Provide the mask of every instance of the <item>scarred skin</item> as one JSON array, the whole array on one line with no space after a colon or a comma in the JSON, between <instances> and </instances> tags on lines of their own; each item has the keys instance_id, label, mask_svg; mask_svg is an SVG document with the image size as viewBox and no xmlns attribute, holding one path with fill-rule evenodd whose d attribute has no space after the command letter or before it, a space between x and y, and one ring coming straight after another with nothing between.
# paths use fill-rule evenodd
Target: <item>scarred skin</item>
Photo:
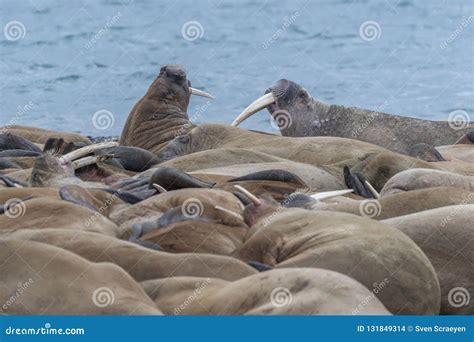
<instances>
[{"instance_id":1,"label":"scarred skin","mask_svg":"<svg viewBox=\"0 0 474 342\"><path fill-rule=\"evenodd\" d=\"M146 93L135 105L132 109L128 117L122 132L120 140L120 145L125 146L136 146L150 151L156 154L171 140L178 135L186 133L194 126L189 120L187 113L190 98L189 89L190 83L187 79L184 69L178 66L163 66L158 76L151 85Z\"/></svg>"}]
</instances>

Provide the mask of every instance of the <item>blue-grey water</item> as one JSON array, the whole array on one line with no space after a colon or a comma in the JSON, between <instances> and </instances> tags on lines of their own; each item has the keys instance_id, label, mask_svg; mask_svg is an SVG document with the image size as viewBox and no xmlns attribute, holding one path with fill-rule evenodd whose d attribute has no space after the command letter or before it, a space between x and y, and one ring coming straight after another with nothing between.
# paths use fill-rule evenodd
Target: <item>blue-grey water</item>
<instances>
[{"instance_id":1,"label":"blue-grey water","mask_svg":"<svg viewBox=\"0 0 474 342\"><path fill-rule=\"evenodd\" d=\"M244 1L218 0L184 1L104 0L98 1L0 0L0 7L0 88L0 125L18 124L73 131L94 135L119 135L131 107L143 95L163 64L181 64L186 67L193 86L211 92L217 99L209 103L204 98L192 98L188 114L198 123L207 122L229 123L241 110L280 78L288 78L305 86L313 96L330 103L376 109L391 113L428 119L447 119L448 113L461 108L474 117L474 1L470 0L304 1ZM263 111L242 125L263 130L272 130L267 112ZM104 130L93 122L94 113L102 110L112 113L113 119Z\"/></svg>"}]
</instances>

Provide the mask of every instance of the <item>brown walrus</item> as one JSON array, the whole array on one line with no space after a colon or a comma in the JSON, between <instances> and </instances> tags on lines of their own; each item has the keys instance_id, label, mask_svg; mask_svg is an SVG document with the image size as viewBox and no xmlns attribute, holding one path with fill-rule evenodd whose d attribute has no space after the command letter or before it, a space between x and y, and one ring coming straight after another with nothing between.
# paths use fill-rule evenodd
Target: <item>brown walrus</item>
<instances>
[{"instance_id":1,"label":"brown walrus","mask_svg":"<svg viewBox=\"0 0 474 342\"><path fill-rule=\"evenodd\" d=\"M474 129L474 122L463 123L462 127L458 127L447 121L431 121L371 111L365 109L326 104L314 98L301 86L289 80L282 79L266 91L265 95L256 100L237 117L231 125L235 126L263 108L267 108L279 126L282 135L298 137L311 136L329 136L350 138L369 142L399 153L408 154L411 147L417 144L423 143L433 146L453 144L466 133Z\"/></svg>"},{"instance_id":2,"label":"brown walrus","mask_svg":"<svg viewBox=\"0 0 474 342\"><path fill-rule=\"evenodd\" d=\"M441 309L440 314L463 315L474 315L474 272L472 272L474 263L474 250L473 246L474 238L474 205L470 205L460 205L443 207L389 219L382 221L405 233L422 249L435 268L441 286ZM472 200L474 200L474 193L472 193Z\"/></svg>"},{"instance_id":3,"label":"brown walrus","mask_svg":"<svg viewBox=\"0 0 474 342\"><path fill-rule=\"evenodd\" d=\"M0 279L0 304L0 314L19 315L130 315L161 315L161 313L139 285L121 268L111 263L94 263L66 250L42 243L30 241L9 239L0 239L0 272L5 275Z\"/></svg>"},{"instance_id":4,"label":"brown walrus","mask_svg":"<svg viewBox=\"0 0 474 342\"><path fill-rule=\"evenodd\" d=\"M353 279L337 272L316 268L276 269L231 282L213 278L178 277L146 281L141 283L145 290L163 312L168 315L386 315L390 314L372 292Z\"/></svg>"},{"instance_id":5,"label":"brown walrus","mask_svg":"<svg viewBox=\"0 0 474 342\"><path fill-rule=\"evenodd\" d=\"M165 144L177 136L185 133L195 126L189 119L187 112L190 96L192 94L207 97L213 97L208 94L193 88L187 79L186 74L183 68L179 66L168 65L161 68L159 75L153 82L144 96L135 105L132 109L128 117L120 138L120 145L125 146L137 146L157 154Z\"/></svg>"},{"instance_id":6,"label":"brown walrus","mask_svg":"<svg viewBox=\"0 0 474 342\"><path fill-rule=\"evenodd\" d=\"M388 225L372 220L344 213L310 211L297 208L284 208L276 205L272 200L265 199L256 201L245 208L244 214L246 221L251 227L245 243L236 251L235 256L245 261L255 261L278 268L311 267L329 269L352 277L370 289L380 283L384 282L384 289L378 293L377 297L389 311L395 314L438 314L440 306L440 288L433 266L416 244L405 235Z\"/></svg>"}]
</instances>

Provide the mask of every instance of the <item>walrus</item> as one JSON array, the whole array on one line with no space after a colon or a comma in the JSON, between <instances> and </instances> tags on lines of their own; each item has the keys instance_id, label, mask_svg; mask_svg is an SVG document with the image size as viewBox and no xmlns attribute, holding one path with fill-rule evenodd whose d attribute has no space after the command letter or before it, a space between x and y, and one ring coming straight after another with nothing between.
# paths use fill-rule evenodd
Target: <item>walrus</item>
<instances>
[{"instance_id":1,"label":"walrus","mask_svg":"<svg viewBox=\"0 0 474 342\"><path fill-rule=\"evenodd\" d=\"M214 278L178 277L146 281L141 283L146 292L166 315L390 315L381 302L365 287L353 279L342 274L328 270L317 268L298 268L273 270L230 282Z\"/></svg>"},{"instance_id":2,"label":"walrus","mask_svg":"<svg viewBox=\"0 0 474 342\"><path fill-rule=\"evenodd\" d=\"M4 304L0 309L0 314L20 315L161 315L161 312L150 299L139 284L135 281L121 268L111 263L99 263L91 262L69 251L46 244L32 241L8 239L0 239L0 273L7 275L0 279L0 302Z\"/></svg>"},{"instance_id":3,"label":"walrus","mask_svg":"<svg viewBox=\"0 0 474 342\"><path fill-rule=\"evenodd\" d=\"M455 187L474 192L474 176L462 175L446 171L426 169L421 169L415 168L398 173L387 181L381 191L379 195L384 196L401 192L433 187Z\"/></svg>"},{"instance_id":4,"label":"walrus","mask_svg":"<svg viewBox=\"0 0 474 342\"><path fill-rule=\"evenodd\" d=\"M241 261L231 257L208 254L186 253L172 253L162 252L143 247L133 243L98 233L83 230L55 229L43 228L45 229L23 229L7 232L3 236L7 238L45 243L74 253L92 262L113 263L119 266L134 278L137 282L148 280L182 276L203 277L210 277L233 281L257 273L254 268Z\"/></svg>"},{"instance_id":5,"label":"walrus","mask_svg":"<svg viewBox=\"0 0 474 342\"><path fill-rule=\"evenodd\" d=\"M435 271L429 260L414 242L398 230L380 222L344 213L313 211L296 208L283 208L270 199L259 199L246 207L244 213L247 224L251 227L244 244L236 251L235 256L244 261L254 260L278 268L311 267L328 269L350 276L368 288L384 282L384 289L377 294L378 298L392 314L438 314L440 306L440 290Z\"/></svg>"},{"instance_id":6,"label":"walrus","mask_svg":"<svg viewBox=\"0 0 474 342\"><path fill-rule=\"evenodd\" d=\"M368 142L402 154L408 154L411 147L421 142L433 146L453 144L465 134L474 129L474 122L465 123L462 127L455 127L447 121L431 121L395 115L358 108L327 104L312 97L305 88L289 80L281 79L273 86L265 91L265 95L256 100L237 116L231 125L236 126L249 117L264 108L268 110L279 126L281 134L285 136L301 137L310 136L329 136L350 138Z\"/></svg>"},{"instance_id":7,"label":"walrus","mask_svg":"<svg viewBox=\"0 0 474 342\"><path fill-rule=\"evenodd\" d=\"M156 154L171 140L177 136L185 133L195 126L189 119L187 111L191 94L212 98L212 96L204 92L191 87L191 83L187 79L186 72L182 67L175 65L167 65L162 67L158 76L153 82L145 94L134 106L129 114L120 138L120 146L134 146L142 148L152 152Z\"/></svg>"},{"instance_id":8,"label":"walrus","mask_svg":"<svg viewBox=\"0 0 474 342\"><path fill-rule=\"evenodd\" d=\"M37 152L37 153L41 152L41 149L30 141L20 136L8 132L0 134L0 151L13 150L20 150L24 151Z\"/></svg>"},{"instance_id":9,"label":"walrus","mask_svg":"<svg viewBox=\"0 0 474 342\"><path fill-rule=\"evenodd\" d=\"M474 263L474 250L472 246L474 239L474 204L462 205L450 206L428 210L385 220L383 222L397 228L409 237L423 250L435 269L440 283L441 291L441 315L474 315L474 273L472 272ZM474 199L474 192L471 197Z\"/></svg>"},{"instance_id":10,"label":"walrus","mask_svg":"<svg viewBox=\"0 0 474 342\"><path fill-rule=\"evenodd\" d=\"M453 145L437 146L436 149L438 150L445 160L460 160L471 163L474 163L474 144L455 144Z\"/></svg>"},{"instance_id":11,"label":"walrus","mask_svg":"<svg viewBox=\"0 0 474 342\"><path fill-rule=\"evenodd\" d=\"M67 142L74 142L86 144L87 145L92 143L88 138L76 133L56 131L42 128L27 126L13 125L2 127L1 126L0 131L4 133L10 133L19 136L28 140L33 143L38 144L45 144L49 138L63 138Z\"/></svg>"}]
</instances>

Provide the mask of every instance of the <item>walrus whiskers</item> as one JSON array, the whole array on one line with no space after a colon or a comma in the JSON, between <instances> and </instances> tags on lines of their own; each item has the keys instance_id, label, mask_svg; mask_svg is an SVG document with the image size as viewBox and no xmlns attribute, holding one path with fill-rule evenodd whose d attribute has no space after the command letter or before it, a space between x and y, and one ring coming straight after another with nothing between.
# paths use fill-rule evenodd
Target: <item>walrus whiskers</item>
<instances>
[{"instance_id":1,"label":"walrus whiskers","mask_svg":"<svg viewBox=\"0 0 474 342\"><path fill-rule=\"evenodd\" d=\"M244 221L244 217L241 215L225 208L215 205L217 206L214 206L215 209L226 213L233 217L234 217L242 221Z\"/></svg>"},{"instance_id":2,"label":"walrus whiskers","mask_svg":"<svg viewBox=\"0 0 474 342\"><path fill-rule=\"evenodd\" d=\"M63 165L74 160L91 153L101 149L114 147L118 146L118 142L102 142L104 143L100 143L86 146L73 151L60 157L60 161Z\"/></svg>"},{"instance_id":3,"label":"walrus whiskers","mask_svg":"<svg viewBox=\"0 0 474 342\"><path fill-rule=\"evenodd\" d=\"M241 186L239 185L234 185L234 187L240 191L245 195L252 201L254 205L259 206L262 204L261 200L259 199L254 195L250 192Z\"/></svg>"}]
</instances>

